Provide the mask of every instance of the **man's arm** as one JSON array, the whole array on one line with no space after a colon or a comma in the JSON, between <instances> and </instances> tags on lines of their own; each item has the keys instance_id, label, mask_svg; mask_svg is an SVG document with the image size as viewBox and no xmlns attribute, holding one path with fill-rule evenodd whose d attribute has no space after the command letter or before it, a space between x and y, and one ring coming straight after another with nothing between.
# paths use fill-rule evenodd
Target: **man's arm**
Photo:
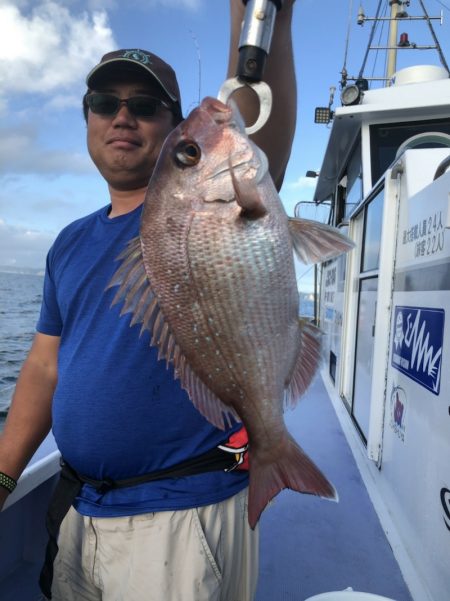
<instances>
[{"instance_id":1,"label":"man's arm","mask_svg":"<svg viewBox=\"0 0 450 601\"><path fill-rule=\"evenodd\" d=\"M30 351L22 367L4 429L0 437L0 470L13 478L17 479L51 428L51 411L52 399L57 380L57 358L60 338L37 333ZM6 499L8 494L6 490L0 487L0 509Z\"/></svg>"},{"instance_id":2,"label":"man's arm","mask_svg":"<svg viewBox=\"0 0 450 601\"><path fill-rule=\"evenodd\" d=\"M297 100L295 75L292 46L291 25L294 0L284 0L282 9L277 13L271 47L265 68L264 79L271 88L273 96L273 103L271 115L267 123L262 129L252 136L253 141L266 153L269 161L271 175L276 187L280 189L289 158L295 129ZM229 59L228 77L235 77L238 59L238 45L245 8L242 0L230 0L231 22L230 52ZM248 89L242 89L233 95L245 120L248 125L254 123L259 113L259 104L254 93Z\"/></svg>"}]
</instances>

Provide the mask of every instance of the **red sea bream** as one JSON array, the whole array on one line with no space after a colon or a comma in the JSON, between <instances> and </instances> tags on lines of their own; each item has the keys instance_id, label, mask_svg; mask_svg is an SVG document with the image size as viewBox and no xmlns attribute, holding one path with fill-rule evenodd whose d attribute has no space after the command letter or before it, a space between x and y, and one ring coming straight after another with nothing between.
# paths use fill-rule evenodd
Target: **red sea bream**
<instances>
[{"instance_id":1,"label":"red sea bream","mask_svg":"<svg viewBox=\"0 0 450 601\"><path fill-rule=\"evenodd\" d=\"M315 326L299 319L299 301L293 255L294 250L304 262L321 261L346 251L353 245L333 228L308 220L288 218L270 176L266 156L246 135L237 111L213 98L206 98L166 139L150 182L145 200L139 237L131 241L122 256L122 264L110 285L121 285L114 301L125 300L123 312L133 311L133 321L152 331L152 344L157 345L160 357L173 364L176 376L198 410L212 423L223 430L230 415L242 421L248 431L250 452L249 523L254 528L267 502L284 488L329 498L335 498L334 488L287 431L283 418L284 409L295 404L311 382L320 361L320 332Z\"/></svg>"}]
</instances>

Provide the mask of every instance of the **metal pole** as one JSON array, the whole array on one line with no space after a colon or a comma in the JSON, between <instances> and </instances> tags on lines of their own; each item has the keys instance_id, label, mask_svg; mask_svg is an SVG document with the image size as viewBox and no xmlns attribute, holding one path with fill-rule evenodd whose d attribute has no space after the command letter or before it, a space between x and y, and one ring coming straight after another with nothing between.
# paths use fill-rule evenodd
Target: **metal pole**
<instances>
[{"instance_id":1,"label":"metal pole","mask_svg":"<svg viewBox=\"0 0 450 601\"><path fill-rule=\"evenodd\" d=\"M398 23L397 15L400 2L400 0L390 0L391 12L389 30L388 46L389 48L387 57L386 78L389 82L396 71L397 51Z\"/></svg>"}]
</instances>

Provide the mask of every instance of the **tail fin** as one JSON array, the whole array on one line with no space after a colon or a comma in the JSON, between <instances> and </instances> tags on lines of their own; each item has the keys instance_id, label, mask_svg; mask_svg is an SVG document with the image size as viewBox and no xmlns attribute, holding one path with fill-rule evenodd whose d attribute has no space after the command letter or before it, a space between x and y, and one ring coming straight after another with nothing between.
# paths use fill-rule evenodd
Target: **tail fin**
<instances>
[{"instance_id":1,"label":"tail fin","mask_svg":"<svg viewBox=\"0 0 450 601\"><path fill-rule=\"evenodd\" d=\"M288 436L287 443L283 452L278 459L270 462L260 460L257 452L252 455L250 450L250 474L248 519L251 528L254 529L262 512L270 500L282 490L288 488L301 493L316 495L325 498L338 500L336 490L319 469L297 444L292 437Z\"/></svg>"}]
</instances>

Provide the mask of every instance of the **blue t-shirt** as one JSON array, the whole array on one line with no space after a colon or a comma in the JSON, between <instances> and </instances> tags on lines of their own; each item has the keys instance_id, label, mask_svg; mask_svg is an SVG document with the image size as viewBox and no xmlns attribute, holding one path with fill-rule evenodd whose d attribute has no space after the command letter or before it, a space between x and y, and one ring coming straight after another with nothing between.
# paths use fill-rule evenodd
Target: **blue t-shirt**
<instances>
[{"instance_id":1,"label":"blue t-shirt","mask_svg":"<svg viewBox=\"0 0 450 601\"><path fill-rule=\"evenodd\" d=\"M48 253L42 307L36 330L42 333L61 337L58 359L58 381L53 400L53 433L63 457L78 472L95 479L124 479L167 468L208 451L227 439L229 433L216 429L193 406L187 395L163 360L157 360L157 349L150 347L150 334L146 331L140 336L140 324L130 327L131 314L120 315L122 303L110 307L117 288L105 289L119 265L116 259L129 241L138 234L141 211L141 206L130 213L109 219L108 206L67 226L59 235ZM248 473L216 471L187 477L162 480L100 494L86 484L74 505L84 515L99 517L129 515L153 511L182 509L215 503L234 495L248 484Z\"/></svg>"}]
</instances>

